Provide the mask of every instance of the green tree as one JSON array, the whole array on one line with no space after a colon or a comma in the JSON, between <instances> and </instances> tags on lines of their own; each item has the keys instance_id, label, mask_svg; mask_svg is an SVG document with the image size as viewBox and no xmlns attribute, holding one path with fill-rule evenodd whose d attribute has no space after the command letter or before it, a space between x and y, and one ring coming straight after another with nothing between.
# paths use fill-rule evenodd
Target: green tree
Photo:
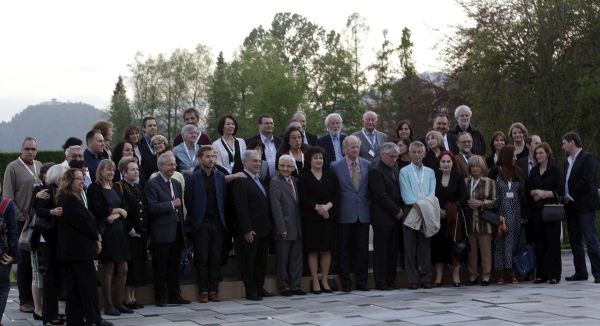
<instances>
[{"instance_id":1,"label":"green tree","mask_svg":"<svg viewBox=\"0 0 600 326\"><path fill-rule=\"evenodd\" d=\"M600 4L599 0L589 1L543 0L533 1L521 0L505 1L478 0L461 3L474 24L459 29L446 53L451 73L447 88L452 92L450 99L470 104L479 125L489 133L497 129L506 130L512 121L523 121L532 133L539 134L554 147L556 153L560 155L559 145L561 135L571 129L579 132L588 149L598 151L600 136L596 123L600 117L599 91L600 73L598 49L600 30Z\"/></svg>"},{"instance_id":2,"label":"green tree","mask_svg":"<svg viewBox=\"0 0 600 326\"><path fill-rule=\"evenodd\" d=\"M363 95L365 87L367 86L367 81L365 73L362 67L360 59L363 52L363 42L370 29L366 22L365 18L355 12L348 17L346 24L346 32L345 30L347 46L352 56L353 73L353 77L354 96L356 100L355 106L358 108L363 106L361 99Z\"/></svg>"},{"instance_id":3,"label":"green tree","mask_svg":"<svg viewBox=\"0 0 600 326\"><path fill-rule=\"evenodd\" d=\"M121 76L119 76L111 99L111 105L109 109L109 114L110 120L113 124L115 134L117 139L122 135L127 126L132 125L132 115L129 104L129 101L126 94L126 90L124 86L123 79Z\"/></svg>"},{"instance_id":4,"label":"green tree","mask_svg":"<svg viewBox=\"0 0 600 326\"><path fill-rule=\"evenodd\" d=\"M229 75L230 71L229 65L226 63L222 52L220 52L217 58L216 65L212 78L210 80L210 84L208 92L209 96L210 110L207 119L207 130L216 136L217 121L223 115L231 113L235 114L236 103L235 98L235 90L232 85Z\"/></svg>"},{"instance_id":5,"label":"green tree","mask_svg":"<svg viewBox=\"0 0 600 326\"><path fill-rule=\"evenodd\" d=\"M403 77L416 76L416 71L412 55L413 55L413 43L411 39L411 31L407 27L403 27L402 33L401 42L397 49L399 57L400 63L400 71Z\"/></svg>"},{"instance_id":6,"label":"green tree","mask_svg":"<svg viewBox=\"0 0 600 326\"><path fill-rule=\"evenodd\" d=\"M387 36L389 30L383 30L383 41L380 49L376 53L376 61L367 68L375 73L375 79L372 87L376 90L377 94L376 94L379 103L385 102L389 97L389 92L392 82L392 75L396 72L392 65L391 57L395 50L392 43L389 40Z\"/></svg>"}]
</instances>

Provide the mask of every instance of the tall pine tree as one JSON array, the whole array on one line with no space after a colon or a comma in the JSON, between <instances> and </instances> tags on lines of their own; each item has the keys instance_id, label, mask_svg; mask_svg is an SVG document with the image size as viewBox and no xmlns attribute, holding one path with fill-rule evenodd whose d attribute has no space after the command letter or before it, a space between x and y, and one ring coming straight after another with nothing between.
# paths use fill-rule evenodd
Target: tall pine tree
<instances>
[{"instance_id":1,"label":"tall pine tree","mask_svg":"<svg viewBox=\"0 0 600 326\"><path fill-rule=\"evenodd\" d=\"M109 110L110 120L113 124L114 132L116 136L115 139L120 139L122 135L124 130L132 123L132 113L130 108L128 99L126 95L126 90L124 86L122 77L119 75L111 101L111 105Z\"/></svg>"}]
</instances>

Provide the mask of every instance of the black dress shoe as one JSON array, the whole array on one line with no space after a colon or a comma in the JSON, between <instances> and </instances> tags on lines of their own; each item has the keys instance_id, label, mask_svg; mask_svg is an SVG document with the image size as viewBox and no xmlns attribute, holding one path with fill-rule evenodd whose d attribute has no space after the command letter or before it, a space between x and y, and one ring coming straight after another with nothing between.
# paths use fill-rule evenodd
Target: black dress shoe
<instances>
[{"instance_id":1,"label":"black dress shoe","mask_svg":"<svg viewBox=\"0 0 600 326\"><path fill-rule=\"evenodd\" d=\"M361 291L365 292L370 291L368 287L365 285L361 285L356 287L357 291Z\"/></svg>"},{"instance_id":2,"label":"black dress shoe","mask_svg":"<svg viewBox=\"0 0 600 326\"><path fill-rule=\"evenodd\" d=\"M333 293L333 290L332 289L328 289L322 288L322 292L327 293Z\"/></svg>"},{"instance_id":3,"label":"black dress shoe","mask_svg":"<svg viewBox=\"0 0 600 326\"><path fill-rule=\"evenodd\" d=\"M156 301L155 304L158 307L167 307L167 303L164 301Z\"/></svg>"},{"instance_id":4,"label":"black dress shoe","mask_svg":"<svg viewBox=\"0 0 600 326\"><path fill-rule=\"evenodd\" d=\"M342 292L346 292L347 293L351 292L351 287L349 286L342 286Z\"/></svg>"},{"instance_id":5,"label":"black dress shoe","mask_svg":"<svg viewBox=\"0 0 600 326\"><path fill-rule=\"evenodd\" d=\"M101 326L113 326L114 324L103 319L96 325Z\"/></svg>"},{"instance_id":6,"label":"black dress shoe","mask_svg":"<svg viewBox=\"0 0 600 326\"><path fill-rule=\"evenodd\" d=\"M588 277L586 276L581 276L574 274L574 275L567 277L565 277L565 280L568 281L584 281L588 279Z\"/></svg>"},{"instance_id":7,"label":"black dress shoe","mask_svg":"<svg viewBox=\"0 0 600 326\"><path fill-rule=\"evenodd\" d=\"M490 285L490 281L488 280L482 280L482 284L480 285L484 286L488 286Z\"/></svg>"},{"instance_id":8,"label":"black dress shoe","mask_svg":"<svg viewBox=\"0 0 600 326\"><path fill-rule=\"evenodd\" d=\"M559 280L557 279L550 279L548 282L548 284L552 284L552 285L560 283L559 282Z\"/></svg>"},{"instance_id":9,"label":"black dress shoe","mask_svg":"<svg viewBox=\"0 0 600 326\"><path fill-rule=\"evenodd\" d=\"M539 284L548 282L547 281L547 280L543 278L536 278L533 282L535 284Z\"/></svg>"},{"instance_id":10,"label":"black dress shoe","mask_svg":"<svg viewBox=\"0 0 600 326\"><path fill-rule=\"evenodd\" d=\"M279 295L286 297L291 297L293 295L292 291L291 291L288 289L284 290L283 290L279 292Z\"/></svg>"},{"instance_id":11,"label":"black dress shoe","mask_svg":"<svg viewBox=\"0 0 600 326\"><path fill-rule=\"evenodd\" d=\"M598 278L596 278L594 282L595 283L600 283L600 279Z\"/></svg>"},{"instance_id":12,"label":"black dress shoe","mask_svg":"<svg viewBox=\"0 0 600 326\"><path fill-rule=\"evenodd\" d=\"M291 291L293 293L291 294L298 295L306 295L306 291L305 293L302 289L297 288L299 289L295 289Z\"/></svg>"},{"instance_id":13,"label":"black dress shoe","mask_svg":"<svg viewBox=\"0 0 600 326\"><path fill-rule=\"evenodd\" d=\"M255 293L250 293L246 294L246 300L257 301L261 301L264 299L261 296Z\"/></svg>"},{"instance_id":14,"label":"black dress shoe","mask_svg":"<svg viewBox=\"0 0 600 326\"><path fill-rule=\"evenodd\" d=\"M442 285L441 281L440 283L435 283L434 281L433 286L433 287L437 288L442 286Z\"/></svg>"},{"instance_id":15,"label":"black dress shoe","mask_svg":"<svg viewBox=\"0 0 600 326\"><path fill-rule=\"evenodd\" d=\"M471 286L477 285L478 284L478 280L476 279L474 280L468 280L466 283L466 285ZM489 281L488 282L489 284Z\"/></svg>"},{"instance_id":16,"label":"black dress shoe","mask_svg":"<svg viewBox=\"0 0 600 326\"><path fill-rule=\"evenodd\" d=\"M393 290L393 288L387 285L378 285L380 286L376 286L376 290L384 291L388 291Z\"/></svg>"},{"instance_id":17,"label":"black dress shoe","mask_svg":"<svg viewBox=\"0 0 600 326\"><path fill-rule=\"evenodd\" d=\"M414 283L409 283L407 286L407 288L411 290L415 290L418 289L418 284Z\"/></svg>"},{"instance_id":18,"label":"black dress shoe","mask_svg":"<svg viewBox=\"0 0 600 326\"><path fill-rule=\"evenodd\" d=\"M428 282L426 282L422 284L421 287L425 289L430 289L432 288L432 284Z\"/></svg>"},{"instance_id":19,"label":"black dress shoe","mask_svg":"<svg viewBox=\"0 0 600 326\"><path fill-rule=\"evenodd\" d=\"M258 295L262 297L272 297L275 295L269 292L264 289L260 289L258 292Z\"/></svg>"},{"instance_id":20,"label":"black dress shoe","mask_svg":"<svg viewBox=\"0 0 600 326\"><path fill-rule=\"evenodd\" d=\"M454 282L453 285L455 287L461 287L462 284L459 282Z\"/></svg>"},{"instance_id":21,"label":"black dress shoe","mask_svg":"<svg viewBox=\"0 0 600 326\"><path fill-rule=\"evenodd\" d=\"M133 312L133 310L128 308L124 306L115 306L115 307L120 313L125 314L132 314Z\"/></svg>"},{"instance_id":22,"label":"black dress shoe","mask_svg":"<svg viewBox=\"0 0 600 326\"><path fill-rule=\"evenodd\" d=\"M168 303L171 304L189 304L192 303L188 300L184 299L180 296L177 297L169 300L168 299Z\"/></svg>"}]
</instances>

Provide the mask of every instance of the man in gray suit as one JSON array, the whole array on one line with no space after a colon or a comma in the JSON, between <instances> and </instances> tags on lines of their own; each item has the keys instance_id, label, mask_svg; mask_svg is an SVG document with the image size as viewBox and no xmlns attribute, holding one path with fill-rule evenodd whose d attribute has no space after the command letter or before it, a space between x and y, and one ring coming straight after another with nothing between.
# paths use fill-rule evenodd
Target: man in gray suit
<instances>
[{"instance_id":1,"label":"man in gray suit","mask_svg":"<svg viewBox=\"0 0 600 326\"><path fill-rule=\"evenodd\" d=\"M300 289L300 284L302 273L302 229L300 221L300 214L298 200L297 182L290 175L295 169L295 159L289 155L282 155L278 161L278 169L279 173L270 181L269 194L273 220L275 227L276 260L277 268L277 279L280 295L288 297L294 295L305 295L306 293Z\"/></svg>"},{"instance_id":2,"label":"man in gray suit","mask_svg":"<svg viewBox=\"0 0 600 326\"><path fill-rule=\"evenodd\" d=\"M368 188L368 173L371 163L359 157L361 142L358 137L352 135L345 138L343 144L344 158L331 163L331 169L337 177L340 187L338 230L339 258L339 271L343 292L351 292L350 266L353 266L357 291L368 291L367 283L369 255L368 251L370 219Z\"/></svg>"},{"instance_id":3,"label":"man in gray suit","mask_svg":"<svg viewBox=\"0 0 600 326\"><path fill-rule=\"evenodd\" d=\"M379 160L379 152L380 146L386 142L388 138L386 134L377 130L376 129L378 121L378 117L376 113L372 111L368 111L363 114L363 129L352 134L360 139L361 143L360 148L360 157L369 161L373 164Z\"/></svg>"},{"instance_id":4,"label":"man in gray suit","mask_svg":"<svg viewBox=\"0 0 600 326\"><path fill-rule=\"evenodd\" d=\"M183 244L183 235L182 224L183 220L182 209L182 191L181 184L176 180L171 178L175 172L176 160L172 152L168 151L160 155L157 161L160 174L147 182L145 186L145 195L147 200L149 213L149 236L151 244L153 269L154 292L156 305L162 307L166 306L167 302L171 304L186 304L191 303L180 296L179 283L179 269L181 249Z\"/></svg>"}]
</instances>

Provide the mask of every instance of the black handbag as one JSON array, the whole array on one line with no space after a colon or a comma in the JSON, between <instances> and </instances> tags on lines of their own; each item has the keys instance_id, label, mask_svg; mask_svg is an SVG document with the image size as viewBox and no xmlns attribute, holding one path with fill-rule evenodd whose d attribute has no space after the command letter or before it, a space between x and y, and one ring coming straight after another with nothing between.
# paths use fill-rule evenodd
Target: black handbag
<instances>
[{"instance_id":1,"label":"black handbag","mask_svg":"<svg viewBox=\"0 0 600 326\"><path fill-rule=\"evenodd\" d=\"M18 240L18 248L21 250L27 251L31 251L32 249L32 240L33 230L30 226L30 220L26 219L22 230Z\"/></svg>"},{"instance_id":2,"label":"black handbag","mask_svg":"<svg viewBox=\"0 0 600 326\"><path fill-rule=\"evenodd\" d=\"M454 235L452 245L453 255L458 258L461 258L467 256L470 250L470 245L468 232L466 224L466 220L464 214L461 209L459 209L462 215L463 220L465 227L465 238L461 240L457 241L456 238L456 231L459 226L458 223L459 216L457 216L455 227Z\"/></svg>"},{"instance_id":3,"label":"black handbag","mask_svg":"<svg viewBox=\"0 0 600 326\"><path fill-rule=\"evenodd\" d=\"M51 217L47 219L43 218L41 218L36 214L34 214L30 224L29 227L35 231L38 232L44 232L53 228L55 224L55 220L53 216L49 216Z\"/></svg>"},{"instance_id":4,"label":"black handbag","mask_svg":"<svg viewBox=\"0 0 600 326\"><path fill-rule=\"evenodd\" d=\"M498 226L500 221L499 219L499 215L493 211L489 209L484 209L480 215L479 218L493 225L494 226Z\"/></svg>"},{"instance_id":5,"label":"black handbag","mask_svg":"<svg viewBox=\"0 0 600 326\"><path fill-rule=\"evenodd\" d=\"M564 204L545 204L543 209L542 210L542 221L547 222L554 222L563 221L565 216ZM558 196L556 196L557 200L558 202Z\"/></svg>"}]
</instances>

